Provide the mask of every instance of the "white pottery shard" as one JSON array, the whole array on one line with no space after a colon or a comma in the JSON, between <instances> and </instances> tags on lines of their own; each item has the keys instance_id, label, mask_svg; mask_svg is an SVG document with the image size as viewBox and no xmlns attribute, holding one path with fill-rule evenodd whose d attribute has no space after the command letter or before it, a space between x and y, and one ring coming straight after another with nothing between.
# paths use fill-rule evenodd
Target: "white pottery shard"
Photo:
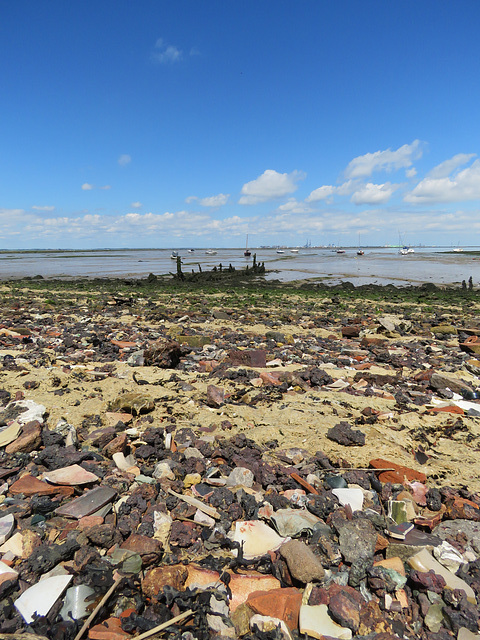
<instances>
[{"instance_id":1,"label":"white pottery shard","mask_svg":"<svg viewBox=\"0 0 480 640\"><path fill-rule=\"evenodd\" d=\"M284 538L278 535L271 527L260 521L240 521L235 523L235 531L233 536L233 540L243 545L243 557L248 560L260 557L269 552L277 550L284 542L288 541L288 538Z\"/></svg>"},{"instance_id":2,"label":"white pottery shard","mask_svg":"<svg viewBox=\"0 0 480 640\"><path fill-rule=\"evenodd\" d=\"M13 514L9 514L0 518L0 545L3 545L10 536L14 526L14 518Z\"/></svg>"},{"instance_id":3,"label":"white pottery shard","mask_svg":"<svg viewBox=\"0 0 480 640\"><path fill-rule=\"evenodd\" d=\"M352 631L335 623L329 615L327 605L323 604L319 605L310 605L302 604L299 617L299 628L301 634L307 634L313 638L322 639L326 636L332 638L337 638L340 640L350 640L352 637Z\"/></svg>"},{"instance_id":4,"label":"white pottery shard","mask_svg":"<svg viewBox=\"0 0 480 640\"><path fill-rule=\"evenodd\" d=\"M352 512L362 510L364 498L363 491L359 488L335 488L331 491L338 499L341 505L344 506L348 505L352 508Z\"/></svg>"},{"instance_id":5,"label":"white pottery shard","mask_svg":"<svg viewBox=\"0 0 480 640\"><path fill-rule=\"evenodd\" d=\"M28 624L34 621L33 617L35 613L40 616L46 616L55 603L67 587L74 576L68 575L62 575L49 578L39 582L25 591L15 602L15 606Z\"/></svg>"}]
</instances>

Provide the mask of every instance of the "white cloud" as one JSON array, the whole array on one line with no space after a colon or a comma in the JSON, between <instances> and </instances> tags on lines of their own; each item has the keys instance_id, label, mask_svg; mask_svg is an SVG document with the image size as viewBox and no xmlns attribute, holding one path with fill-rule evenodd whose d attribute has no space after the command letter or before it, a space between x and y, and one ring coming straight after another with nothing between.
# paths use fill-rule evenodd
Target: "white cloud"
<instances>
[{"instance_id":1,"label":"white cloud","mask_svg":"<svg viewBox=\"0 0 480 640\"><path fill-rule=\"evenodd\" d=\"M326 185L320 187L311 192L309 196L304 200L307 202L325 201L328 203L332 203L334 195L344 196L348 196L354 193L359 187L360 182L357 180L351 180L351 179L338 186Z\"/></svg>"},{"instance_id":2,"label":"white cloud","mask_svg":"<svg viewBox=\"0 0 480 640\"><path fill-rule=\"evenodd\" d=\"M411 145L406 144L393 151L389 149L366 154L355 158L349 163L345 171L346 178L366 178L372 175L373 172L382 170L389 172L402 168L408 168L412 166L413 160L420 158L423 152L420 141L416 139Z\"/></svg>"},{"instance_id":3,"label":"white cloud","mask_svg":"<svg viewBox=\"0 0 480 640\"><path fill-rule=\"evenodd\" d=\"M159 64L165 64L174 63L180 61L183 57L183 53L180 49L173 45L169 45L165 42L163 38L158 38L154 46L154 49L151 55L153 61Z\"/></svg>"},{"instance_id":4,"label":"white cloud","mask_svg":"<svg viewBox=\"0 0 480 640\"><path fill-rule=\"evenodd\" d=\"M14 209L0 208L0 217L2 226L9 223L13 223L17 221L25 215L25 210L21 209Z\"/></svg>"},{"instance_id":5,"label":"white cloud","mask_svg":"<svg viewBox=\"0 0 480 640\"><path fill-rule=\"evenodd\" d=\"M442 175L444 163L435 168L428 176L418 183L414 189L404 197L404 201L417 204L439 202L455 202L468 201L480 199L480 160L475 160L472 165L456 173L449 177L431 177L431 174L436 175ZM446 163L451 162L455 159L453 158ZM440 166L440 170L436 171Z\"/></svg>"},{"instance_id":6,"label":"white cloud","mask_svg":"<svg viewBox=\"0 0 480 640\"><path fill-rule=\"evenodd\" d=\"M217 208L225 205L230 197L230 194L224 194L220 193L220 194L213 196L203 198L199 198L195 196L190 196L186 198L186 202L189 203L197 201L201 206L206 207Z\"/></svg>"},{"instance_id":7,"label":"white cloud","mask_svg":"<svg viewBox=\"0 0 480 640\"><path fill-rule=\"evenodd\" d=\"M276 199L284 196L296 191L297 187L296 182L306 177L302 172L294 171L289 174L285 173L281 174L273 170L267 170L256 179L243 185L241 191L242 195L239 200L239 204L246 205L251 205Z\"/></svg>"},{"instance_id":8,"label":"white cloud","mask_svg":"<svg viewBox=\"0 0 480 640\"><path fill-rule=\"evenodd\" d=\"M350 179L340 185L336 188L336 194L342 196L348 196L354 193L359 188L360 182L357 180L352 180Z\"/></svg>"},{"instance_id":9,"label":"white cloud","mask_svg":"<svg viewBox=\"0 0 480 640\"><path fill-rule=\"evenodd\" d=\"M132 208L138 209L142 207L142 203L138 201L134 202L132 202L131 205Z\"/></svg>"},{"instance_id":10,"label":"white cloud","mask_svg":"<svg viewBox=\"0 0 480 640\"><path fill-rule=\"evenodd\" d=\"M287 202L277 208L279 211L292 213L299 214L308 213L312 211L312 208L308 206L305 202L298 201L294 198L289 198Z\"/></svg>"},{"instance_id":11,"label":"white cloud","mask_svg":"<svg viewBox=\"0 0 480 640\"><path fill-rule=\"evenodd\" d=\"M330 185L325 185L318 188L311 192L309 196L306 198L306 202L314 202L324 200L331 199L336 190L336 188Z\"/></svg>"},{"instance_id":12,"label":"white cloud","mask_svg":"<svg viewBox=\"0 0 480 640\"><path fill-rule=\"evenodd\" d=\"M55 207L53 206L40 206L34 205L33 204L32 209L39 211L41 211L50 212L55 210Z\"/></svg>"},{"instance_id":13,"label":"white cloud","mask_svg":"<svg viewBox=\"0 0 480 640\"><path fill-rule=\"evenodd\" d=\"M102 190L109 190L111 189L111 185L105 185L100 187L98 187Z\"/></svg>"},{"instance_id":14,"label":"white cloud","mask_svg":"<svg viewBox=\"0 0 480 640\"><path fill-rule=\"evenodd\" d=\"M465 165L468 162L475 157L476 154L462 154L460 153L434 167L427 175L426 177L434 179L439 179L447 177L454 171L461 166Z\"/></svg>"},{"instance_id":15,"label":"white cloud","mask_svg":"<svg viewBox=\"0 0 480 640\"><path fill-rule=\"evenodd\" d=\"M394 191L398 189L400 185L387 182L383 184L379 184L367 183L360 188L352 195L351 200L354 204L361 205L366 204L375 205L387 203Z\"/></svg>"},{"instance_id":16,"label":"white cloud","mask_svg":"<svg viewBox=\"0 0 480 640\"><path fill-rule=\"evenodd\" d=\"M85 183L81 185L82 190L86 191L94 189L94 187L93 185L88 183Z\"/></svg>"},{"instance_id":17,"label":"white cloud","mask_svg":"<svg viewBox=\"0 0 480 640\"><path fill-rule=\"evenodd\" d=\"M405 173L406 177L410 179L410 178L414 178L417 174L417 170L413 167L411 168L406 170Z\"/></svg>"},{"instance_id":18,"label":"white cloud","mask_svg":"<svg viewBox=\"0 0 480 640\"><path fill-rule=\"evenodd\" d=\"M121 154L118 159L118 164L123 167L129 165L132 159L130 155L128 154Z\"/></svg>"}]
</instances>

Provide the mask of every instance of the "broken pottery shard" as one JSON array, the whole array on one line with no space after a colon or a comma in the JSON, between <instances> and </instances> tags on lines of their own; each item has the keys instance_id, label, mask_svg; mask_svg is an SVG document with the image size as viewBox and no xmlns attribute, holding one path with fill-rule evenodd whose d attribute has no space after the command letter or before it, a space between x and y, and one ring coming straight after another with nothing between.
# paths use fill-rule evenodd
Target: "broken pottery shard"
<instances>
[{"instance_id":1,"label":"broken pottery shard","mask_svg":"<svg viewBox=\"0 0 480 640\"><path fill-rule=\"evenodd\" d=\"M75 491L69 488L52 486L47 483L42 481L35 477L30 475L25 475L10 486L9 491L11 495L20 494L27 496L37 495L42 496L51 495L59 493L70 495Z\"/></svg>"},{"instance_id":2,"label":"broken pottery shard","mask_svg":"<svg viewBox=\"0 0 480 640\"><path fill-rule=\"evenodd\" d=\"M30 453L39 449L42 442L41 436L42 432L42 426L39 421L34 420L23 425L21 434L12 442L6 446L5 452L9 455L12 455L18 453Z\"/></svg>"},{"instance_id":3,"label":"broken pottery shard","mask_svg":"<svg viewBox=\"0 0 480 640\"><path fill-rule=\"evenodd\" d=\"M22 427L19 422L16 421L7 427L3 428L0 432L0 447L6 446L14 441L17 437Z\"/></svg>"},{"instance_id":4,"label":"broken pottery shard","mask_svg":"<svg viewBox=\"0 0 480 640\"><path fill-rule=\"evenodd\" d=\"M458 632L457 636L457 640L477 640L480 638L480 634L476 634L469 630L465 627L461 627Z\"/></svg>"},{"instance_id":5,"label":"broken pottery shard","mask_svg":"<svg viewBox=\"0 0 480 640\"><path fill-rule=\"evenodd\" d=\"M22 400L11 403L7 408L12 405L16 408L24 409L17 418L17 421L22 425L27 423L33 421L37 420L40 424L43 424L43 417L46 412L46 407L31 400Z\"/></svg>"},{"instance_id":6,"label":"broken pottery shard","mask_svg":"<svg viewBox=\"0 0 480 640\"><path fill-rule=\"evenodd\" d=\"M68 575L56 576L43 580L26 590L15 602L15 606L28 624L34 622L34 614L45 617L71 581L74 576Z\"/></svg>"},{"instance_id":7,"label":"broken pottery shard","mask_svg":"<svg viewBox=\"0 0 480 640\"><path fill-rule=\"evenodd\" d=\"M320 521L319 517L304 509L280 509L271 516L271 519L280 536L287 537L295 537L299 535L303 532L309 532L311 533L315 525Z\"/></svg>"},{"instance_id":8,"label":"broken pottery shard","mask_svg":"<svg viewBox=\"0 0 480 640\"><path fill-rule=\"evenodd\" d=\"M232 613L241 605L245 603L250 594L260 591L266 591L281 589L281 584L279 580L270 575L264 575L254 572L250 572L247 574L236 574L229 571L231 577L229 585L231 592L230 609Z\"/></svg>"},{"instance_id":9,"label":"broken pottery shard","mask_svg":"<svg viewBox=\"0 0 480 640\"><path fill-rule=\"evenodd\" d=\"M292 630L298 629L298 622L299 612L302 601L302 592L298 589L294 587L255 592L249 595L247 602L248 607L260 615L281 620Z\"/></svg>"},{"instance_id":10,"label":"broken pottery shard","mask_svg":"<svg viewBox=\"0 0 480 640\"><path fill-rule=\"evenodd\" d=\"M0 547L0 553L3 554L9 553L14 557L21 557L23 554L23 537L22 532L18 531L3 544Z\"/></svg>"},{"instance_id":11,"label":"broken pottery shard","mask_svg":"<svg viewBox=\"0 0 480 640\"><path fill-rule=\"evenodd\" d=\"M14 518L13 514L9 514L5 516L0 518L0 546L9 538L14 526Z\"/></svg>"},{"instance_id":12,"label":"broken pottery shard","mask_svg":"<svg viewBox=\"0 0 480 640\"><path fill-rule=\"evenodd\" d=\"M18 572L14 569L1 560L0 562L0 575L9 574L19 575L18 574Z\"/></svg>"},{"instance_id":13,"label":"broken pottery shard","mask_svg":"<svg viewBox=\"0 0 480 640\"><path fill-rule=\"evenodd\" d=\"M89 608L94 598L95 591L86 585L82 584L69 588L66 592L63 606L60 612L62 619L66 621L71 620L79 620L88 616L90 612Z\"/></svg>"},{"instance_id":14,"label":"broken pottery shard","mask_svg":"<svg viewBox=\"0 0 480 640\"><path fill-rule=\"evenodd\" d=\"M329 617L327 605L323 604L317 605L309 605L303 604L300 609L299 622L300 634L307 634L313 638L322 639L326 636L332 638L337 638L341 640L350 640L352 637L352 631L337 624Z\"/></svg>"},{"instance_id":15,"label":"broken pottery shard","mask_svg":"<svg viewBox=\"0 0 480 640\"><path fill-rule=\"evenodd\" d=\"M454 574L441 564L425 549L424 549L408 559L408 564L413 568L420 572L427 573L431 570L433 570L435 574L442 576L445 581L447 589L460 589L465 591L467 598L471 603L476 604L476 598L473 589L462 579Z\"/></svg>"},{"instance_id":16,"label":"broken pottery shard","mask_svg":"<svg viewBox=\"0 0 480 640\"><path fill-rule=\"evenodd\" d=\"M55 510L56 514L65 517L79 519L85 516L90 515L95 512L108 503L115 497L116 493L111 487L102 486L93 489L65 505L60 507Z\"/></svg>"},{"instance_id":17,"label":"broken pottery shard","mask_svg":"<svg viewBox=\"0 0 480 640\"><path fill-rule=\"evenodd\" d=\"M390 461L378 458L380 459L374 459L369 462L369 465L375 469L379 470L384 469L393 469L393 471L385 471L378 473L378 479L383 483L387 482L404 484L408 481L418 481L424 484L427 482L426 475L413 469L400 465Z\"/></svg>"},{"instance_id":18,"label":"broken pottery shard","mask_svg":"<svg viewBox=\"0 0 480 640\"><path fill-rule=\"evenodd\" d=\"M116 465L118 469L122 471L126 471L135 465L136 463L135 459L131 453L127 457L120 451L113 454L112 458Z\"/></svg>"},{"instance_id":19,"label":"broken pottery shard","mask_svg":"<svg viewBox=\"0 0 480 640\"><path fill-rule=\"evenodd\" d=\"M243 557L248 560L260 557L268 552L277 550L287 539L279 536L272 528L260 521L240 521L235 523L235 531L233 540L243 545Z\"/></svg>"},{"instance_id":20,"label":"broken pottery shard","mask_svg":"<svg viewBox=\"0 0 480 640\"><path fill-rule=\"evenodd\" d=\"M269 616L265 616L258 614L254 614L249 621L250 628L253 632L257 630L265 634L269 633L271 634L275 633L275 637L284 640L292 640L292 637L287 626L283 620ZM274 637L271 635L267 637Z\"/></svg>"},{"instance_id":21,"label":"broken pottery shard","mask_svg":"<svg viewBox=\"0 0 480 640\"><path fill-rule=\"evenodd\" d=\"M331 491L338 499L341 505L344 506L348 505L352 508L352 512L362 510L364 497L362 490L358 488L335 488Z\"/></svg>"},{"instance_id":22,"label":"broken pottery shard","mask_svg":"<svg viewBox=\"0 0 480 640\"><path fill-rule=\"evenodd\" d=\"M89 472L81 467L80 465L75 464L63 468L52 471L50 471L43 476L45 480L54 484L69 485L77 485L86 484L98 481L100 479L93 473Z\"/></svg>"}]
</instances>

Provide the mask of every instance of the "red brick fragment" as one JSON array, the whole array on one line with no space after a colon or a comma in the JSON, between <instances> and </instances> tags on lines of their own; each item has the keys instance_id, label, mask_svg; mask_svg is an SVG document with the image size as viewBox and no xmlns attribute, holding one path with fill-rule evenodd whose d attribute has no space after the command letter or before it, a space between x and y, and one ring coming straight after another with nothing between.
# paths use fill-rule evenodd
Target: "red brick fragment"
<instances>
[{"instance_id":1,"label":"red brick fragment","mask_svg":"<svg viewBox=\"0 0 480 640\"><path fill-rule=\"evenodd\" d=\"M383 484L388 482L404 484L408 481L412 481L416 480L423 483L426 483L427 479L426 475L413 469L382 459L374 459L369 462L369 465L375 469L394 469L394 471L386 471L378 473L378 478Z\"/></svg>"},{"instance_id":2,"label":"red brick fragment","mask_svg":"<svg viewBox=\"0 0 480 640\"><path fill-rule=\"evenodd\" d=\"M276 589L268 591L258 591L250 594L247 600L247 604L252 610L261 615L273 617L284 621L290 630L298 629L298 620L302 597L302 593L297 589L293 587L286 587L288 588Z\"/></svg>"}]
</instances>

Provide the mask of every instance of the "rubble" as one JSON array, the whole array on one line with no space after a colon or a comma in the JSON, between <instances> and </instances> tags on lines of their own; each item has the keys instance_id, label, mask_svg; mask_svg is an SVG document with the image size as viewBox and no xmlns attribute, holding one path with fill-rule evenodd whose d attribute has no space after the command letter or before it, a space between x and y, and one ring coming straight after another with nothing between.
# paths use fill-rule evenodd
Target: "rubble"
<instances>
[{"instance_id":1,"label":"rubble","mask_svg":"<svg viewBox=\"0 0 480 640\"><path fill-rule=\"evenodd\" d=\"M25 289L23 298L6 300L0 340L1 390L0 433L0 637L125 640L164 632L170 639L252 638L421 638L425 640L478 637L480 630L480 482L477 462L480 431L480 367L462 347L468 334L445 311L428 324L415 305L400 314L384 308L369 316L364 302L354 309L331 311L332 303L319 300L304 312L294 303L273 304L271 300L227 308L226 301L187 291L175 315L153 301L100 294L97 300L64 297L62 307L53 309L40 294ZM466 310L462 323L473 324Z\"/></svg>"}]
</instances>

